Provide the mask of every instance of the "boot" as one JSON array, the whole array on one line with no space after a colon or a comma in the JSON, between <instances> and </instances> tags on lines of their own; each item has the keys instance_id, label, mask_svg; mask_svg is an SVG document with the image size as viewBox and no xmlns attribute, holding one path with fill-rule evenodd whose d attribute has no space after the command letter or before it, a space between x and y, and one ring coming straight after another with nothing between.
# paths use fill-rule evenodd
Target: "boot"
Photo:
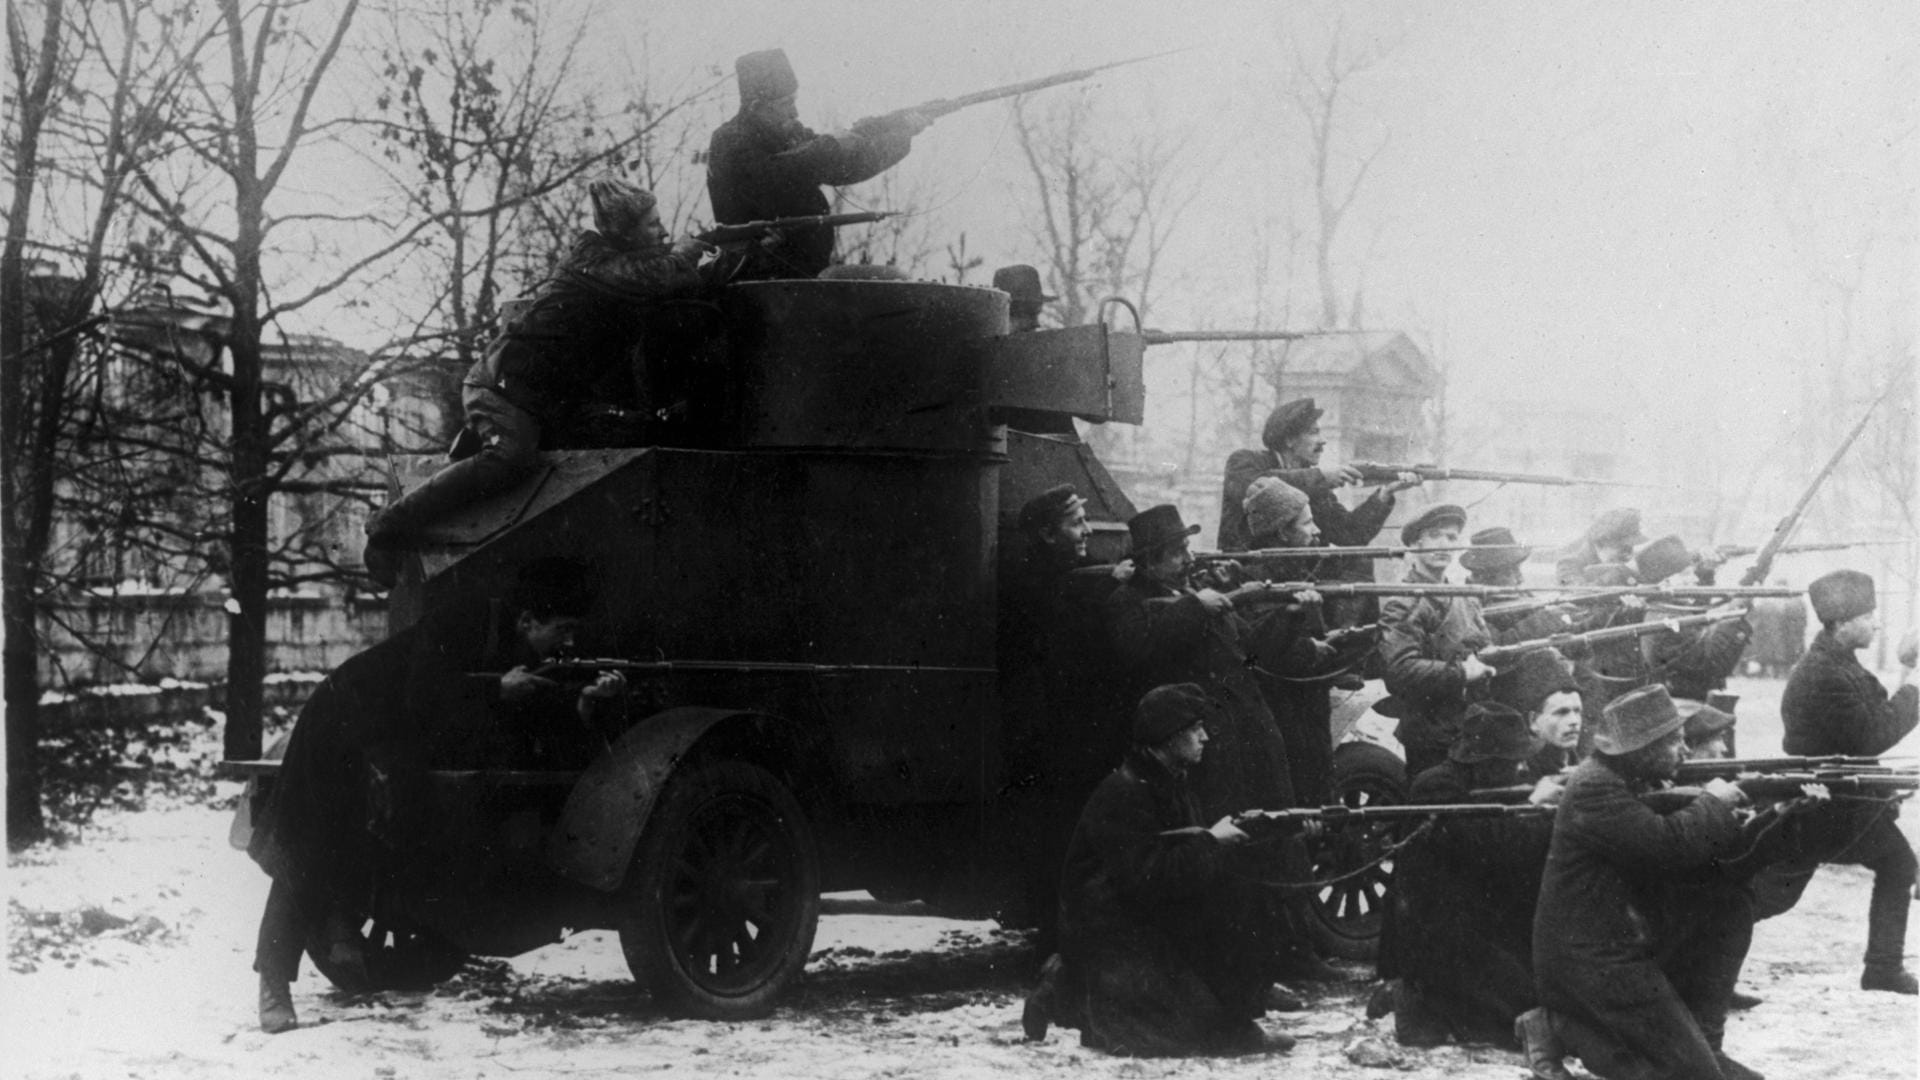
<instances>
[{"instance_id":1,"label":"boot","mask_svg":"<svg viewBox=\"0 0 1920 1080\"><path fill-rule=\"evenodd\" d=\"M1764 1080L1763 1075L1752 1069L1732 1059L1719 1050L1715 1050L1714 1057L1724 1080Z\"/></svg>"},{"instance_id":2,"label":"boot","mask_svg":"<svg viewBox=\"0 0 1920 1080\"><path fill-rule=\"evenodd\" d=\"M1536 1080L1571 1080L1571 1075L1562 1063L1567 1051L1554 1033L1550 1015L1544 1008L1537 1007L1519 1015L1515 1022L1514 1034L1526 1057L1530 1076Z\"/></svg>"},{"instance_id":3,"label":"boot","mask_svg":"<svg viewBox=\"0 0 1920 1080\"><path fill-rule=\"evenodd\" d=\"M290 984L264 975L259 979L258 1006L260 1030L268 1034L278 1034L298 1028L297 1016L291 1000Z\"/></svg>"},{"instance_id":4,"label":"boot","mask_svg":"<svg viewBox=\"0 0 1920 1080\"><path fill-rule=\"evenodd\" d=\"M1729 1007L1734 1010L1748 1010L1754 1008L1763 1003L1764 999L1754 995L1735 990L1729 995Z\"/></svg>"},{"instance_id":5,"label":"boot","mask_svg":"<svg viewBox=\"0 0 1920 1080\"><path fill-rule=\"evenodd\" d=\"M1022 1025L1026 1040L1035 1042L1044 1040L1056 1012L1064 971L1064 962L1058 953L1049 956L1042 966L1039 981L1027 997L1023 1006Z\"/></svg>"},{"instance_id":6,"label":"boot","mask_svg":"<svg viewBox=\"0 0 1920 1080\"><path fill-rule=\"evenodd\" d=\"M1451 1033L1447 1025L1429 1011L1419 988L1401 979L1394 994L1393 1009L1395 1021L1395 1038L1404 1047L1430 1047L1445 1044Z\"/></svg>"},{"instance_id":7,"label":"boot","mask_svg":"<svg viewBox=\"0 0 1920 1080\"><path fill-rule=\"evenodd\" d=\"M1371 993L1366 1006L1365 1015L1370 1020L1380 1019L1393 1012L1395 996L1399 985L1399 980L1382 981Z\"/></svg>"},{"instance_id":8,"label":"boot","mask_svg":"<svg viewBox=\"0 0 1920 1080\"><path fill-rule=\"evenodd\" d=\"M1862 990L1889 992L1906 995L1920 994L1920 981L1902 966L1891 967L1879 965L1869 965L1863 971L1859 984Z\"/></svg>"}]
</instances>

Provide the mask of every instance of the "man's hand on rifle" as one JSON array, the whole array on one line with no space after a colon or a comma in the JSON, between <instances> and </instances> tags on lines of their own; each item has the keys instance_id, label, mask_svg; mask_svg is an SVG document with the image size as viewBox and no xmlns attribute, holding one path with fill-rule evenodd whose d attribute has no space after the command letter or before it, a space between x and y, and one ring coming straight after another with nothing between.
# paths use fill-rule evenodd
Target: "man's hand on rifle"
<instances>
[{"instance_id":1,"label":"man's hand on rifle","mask_svg":"<svg viewBox=\"0 0 1920 1080\"><path fill-rule=\"evenodd\" d=\"M1200 588L1195 594L1206 611L1213 614L1221 614L1232 610L1232 602L1223 594L1211 588Z\"/></svg>"},{"instance_id":2,"label":"man's hand on rifle","mask_svg":"<svg viewBox=\"0 0 1920 1080\"><path fill-rule=\"evenodd\" d=\"M625 692L627 685L624 675L620 671L608 670L601 672L595 681L581 690L581 698L592 700L611 700L619 697Z\"/></svg>"},{"instance_id":3,"label":"man's hand on rifle","mask_svg":"<svg viewBox=\"0 0 1920 1080\"><path fill-rule=\"evenodd\" d=\"M1323 478L1331 487L1337 487L1360 483L1364 478L1360 470L1350 465L1322 464L1318 468Z\"/></svg>"},{"instance_id":4,"label":"man's hand on rifle","mask_svg":"<svg viewBox=\"0 0 1920 1080\"><path fill-rule=\"evenodd\" d=\"M1899 647L1897 655L1902 668L1913 669L1920 660L1920 633L1910 629L1904 636Z\"/></svg>"},{"instance_id":5,"label":"man's hand on rifle","mask_svg":"<svg viewBox=\"0 0 1920 1080\"><path fill-rule=\"evenodd\" d=\"M1235 824L1232 815L1228 815L1221 818L1206 831L1221 843L1231 845L1246 842L1249 838L1248 834Z\"/></svg>"},{"instance_id":6,"label":"man's hand on rifle","mask_svg":"<svg viewBox=\"0 0 1920 1080\"><path fill-rule=\"evenodd\" d=\"M1561 774L1552 774L1541 778L1535 785L1528 798L1529 805L1558 806L1566 788L1566 777Z\"/></svg>"},{"instance_id":7,"label":"man's hand on rifle","mask_svg":"<svg viewBox=\"0 0 1920 1080\"><path fill-rule=\"evenodd\" d=\"M513 668L501 676L500 689L501 700L510 702L523 700L556 685L555 681L535 673L523 664Z\"/></svg>"},{"instance_id":8,"label":"man's hand on rifle","mask_svg":"<svg viewBox=\"0 0 1920 1080\"><path fill-rule=\"evenodd\" d=\"M1733 782L1721 777L1716 777L1709 780L1704 786L1704 793L1731 806L1741 806L1749 801L1748 796Z\"/></svg>"},{"instance_id":9,"label":"man's hand on rifle","mask_svg":"<svg viewBox=\"0 0 1920 1080\"><path fill-rule=\"evenodd\" d=\"M1397 474L1397 480L1382 486L1383 493L1391 495L1401 491L1420 486L1423 482L1422 478L1416 473L1409 471L1403 471Z\"/></svg>"},{"instance_id":10,"label":"man's hand on rifle","mask_svg":"<svg viewBox=\"0 0 1920 1080\"><path fill-rule=\"evenodd\" d=\"M1489 678L1496 673L1496 669L1482 661L1477 654L1471 654L1462 661L1462 670L1466 683L1471 685Z\"/></svg>"},{"instance_id":11,"label":"man's hand on rifle","mask_svg":"<svg viewBox=\"0 0 1920 1080\"><path fill-rule=\"evenodd\" d=\"M1132 558L1125 558L1114 564L1110 572L1112 579L1118 582L1129 582L1136 572L1136 566Z\"/></svg>"},{"instance_id":12,"label":"man's hand on rifle","mask_svg":"<svg viewBox=\"0 0 1920 1080\"><path fill-rule=\"evenodd\" d=\"M687 236L679 239L672 245L672 255L697 263L709 251L714 247L693 236Z\"/></svg>"}]
</instances>

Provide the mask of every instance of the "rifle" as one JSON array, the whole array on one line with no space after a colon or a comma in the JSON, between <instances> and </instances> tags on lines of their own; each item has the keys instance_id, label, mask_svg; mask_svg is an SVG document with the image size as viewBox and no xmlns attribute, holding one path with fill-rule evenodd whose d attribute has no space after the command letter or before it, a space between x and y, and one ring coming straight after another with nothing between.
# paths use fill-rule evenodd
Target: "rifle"
<instances>
[{"instance_id":1,"label":"rifle","mask_svg":"<svg viewBox=\"0 0 1920 1080\"><path fill-rule=\"evenodd\" d=\"M1552 812L1552 806L1487 801L1455 804L1419 804L1371 805L1352 807L1343 805L1279 810L1249 810L1233 816L1233 823L1249 833L1272 829L1296 829L1307 822L1317 821L1329 826L1416 821L1433 818L1473 818L1533 816Z\"/></svg>"},{"instance_id":2,"label":"rifle","mask_svg":"<svg viewBox=\"0 0 1920 1080\"><path fill-rule=\"evenodd\" d=\"M1535 598L1488 605L1483 608L1483 617L1490 619L1529 614L1535 611L1562 606L1578 606L1616 598L1634 592L1635 586L1626 586L1598 589L1571 595Z\"/></svg>"},{"instance_id":3,"label":"rifle","mask_svg":"<svg viewBox=\"0 0 1920 1080\"><path fill-rule=\"evenodd\" d=\"M1196 564L1234 561L1251 562L1350 557L1361 558L1397 558L1416 553L1442 551L1446 552L1485 551L1525 551L1531 549L1524 545L1450 545L1422 548L1399 546L1340 546L1289 548L1267 548L1236 552L1198 552L1191 556Z\"/></svg>"},{"instance_id":4,"label":"rifle","mask_svg":"<svg viewBox=\"0 0 1920 1080\"><path fill-rule=\"evenodd\" d=\"M951 98L933 99L920 104L856 122L855 127L884 124L908 113L917 113L930 121L968 107L1087 79L1100 72L1187 51L1183 49L1175 49L1014 83Z\"/></svg>"},{"instance_id":5,"label":"rifle","mask_svg":"<svg viewBox=\"0 0 1920 1080\"><path fill-rule=\"evenodd\" d=\"M1424 481L1465 480L1562 486L1583 486L1648 487L1652 485L1621 481L1564 477L1542 474L1447 468L1430 465L1354 462L1350 465L1361 473L1363 483L1382 484L1396 482L1400 473L1413 473Z\"/></svg>"},{"instance_id":6,"label":"rifle","mask_svg":"<svg viewBox=\"0 0 1920 1080\"><path fill-rule=\"evenodd\" d=\"M1805 590L1778 586L1685 586L1641 585L1626 587L1597 587L1565 586L1559 587L1574 597L1589 595L1614 596L1635 596L1652 599L1695 600L1720 598L1735 599L1794 598L1804 595Z\"/></svg>"},{"instance_id":7,"label":"rifle","mask_svg":"<svg viewBox=\"0 0 1920 1080\"><path fill-rule=\"evenodd\" d=\"M1781 772L1895 775L1913 773L1914 769L1884 764L1879 757L1824 755L1741 759L1737 758L1697 759L1683 762L1676 771L1675 780L1679 783L1695 783L1714 778L1735 779L1743 775Z\"/></svg>"},{"instance_id":8,"label":"rifle","mask_svg":"<svg viewBox=\"0 0 1920 1080\"><path fill-rule=\"evenodd\" d=\"M1815 494L1865 428L1878 407L1898 384L1898 380L1892 380L1875 399L1801 495L1789 513L1778 523L1769 539L1758 551L1754 562L1742 577L1741 585L1752 585L1764 579L1770 571L1772 560L1785 545L1802 519Z\"/></svg>"},{"instance_id":9,"label":"rifle","mask_svg":"<svg viewBox=\"0 0 1920 1080\"><path fill-rule=\"evenodd\" d=\"M696 234L696 238L710 245L724 245L748 242L768 234L790 229L830 227L878 222L897 215L895 211L865 211L833 214L792 216L727 225L720 225Z\"/></svg>"},{"instance_id":10,"label":"rifle","mask_svg":"<svg viewBox=\"0 0 1920 1080\"><path fill-rule=\"evenodd\" d=\"M1549 637L1482 649L1477 654L1482 662L1496 667L1528 653L1550 648L1565 651L1569 646L1603 644L1611 641L1635 639L1663 631L1677 632L1684 629L1715 624L1746 615L1743 610L1730 610L1657 620L1578 633L1558 634Z\"/></svg>"},{"instance_id":11,"label":"rifle","mask_svg":"<svg viewBox=\"0 0 1920 1080\"><path fill-rule=\"evenodd\" d=\"M1910 544L1911 540L1871 540L1816 543L1783 544L1774 554L1779 555L1846 550L1858 547ZM1749 545L1721 544L1712 549L1722 558L1728 559L1754 555L1762 549L1758 546Z\"/></svg>"},{"instance_id":12,"label":"rifle","mask_svg":"<svg viewBox=\"0 0 1920 1080\"><path fill-rule=\"evenodd\" d=\"M1289 582L1252 582L1237 588L1226 594L1233 602L1287 602L1293 593L1310 589L1326 597L1392 596L1431 597L1467 597L1481 599L1510 596L1528 591L1526 587L1485 586L1445 583L1314 582L1293 581Z\"/></svg>"},{"instance_id":13,"label":"rifle","mask_svg":"<svg viewBox=\"0 0 1920 1080\"><path fill-rule=\"evenodd\" d=\"M1339 329L1292 331L1285 330L1169 331L1145 329L1138 332L1144 346L1192 342L1246 342L1303 340L1310 337L1363 334L1368 331L1349 329Z\"/></svg>"},{"instance_id":14,"label":"rifle","mask_svg":"<svg viewBox=\"0 0 1920 1080\"><path fill-rule=\"evenodd\" d=\"M1729 780L1755 802L1773 802L1805 796L1809 785L1822 787L1831 795L1873 798L1904 797L1904 793L1920 790L1920 775L1912 771L1860 772L1849 768L1800 772L1769 772L1726 775L1699 770L1690 775L1693 782L1717 777ZM1679 783L1674 787L1643 792L1640 798L1664 814L1682 808L1704 793L1700 787ZM1479 803L1511 807L1524 804L1534 790L1533 784L1472 790L1467 797ZM1725 764L1721 762L1684 762L1675 781L1688 780L1687 766Z\"/></svg>"}]
</instances>

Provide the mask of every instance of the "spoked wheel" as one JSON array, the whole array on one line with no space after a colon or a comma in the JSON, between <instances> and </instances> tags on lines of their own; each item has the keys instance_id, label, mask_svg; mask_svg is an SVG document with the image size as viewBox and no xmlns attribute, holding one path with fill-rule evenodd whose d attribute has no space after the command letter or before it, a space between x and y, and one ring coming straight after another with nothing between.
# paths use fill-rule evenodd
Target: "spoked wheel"
<instances>
[{"instance_id":1,"label":"spoked wheel","mask_svg":"<svg viewBox=\"0 0 1920 1080\"><path fill-rule=\"evenodd\" d=\"M1380 858L1394 837L1392 825L1347 825L1329 830L1309 842L1313 879L1326 882L1315 891L1313 904L1315 945L1324 953L1345 959L1374 960L1393 871L1393 861ZM1407 796L1403 765L1395 755L1379 746L1358 742L1345 744L1336 751L1334 763L1336 791L1341 802L1350 807L1402 804Z\"/></svg>"},{"instance_id":2,"label":"spoked wheel","mask_svg":"<svg viewBox=\"0 0 1920 1080\"><path fill-rule=\"evenodd\" d=\"M345 951L336 949L327 927L319 920L308 930L307 953L314 965L336 988L355 994L388 990L425 990L459 972L468 958L465 952L431 933L363 917L358 923L358 945L364 964L349 962Z\"/></svg>"},{"instance_id":3,"label":"spoked wheel","mask_svg":"<svg viewBox=\"0 0 1920 1080\"><path fill-rule=\"evenodd\" d=\"M811 833L801 808L786 787L767 771L745 763L721 761L671 778L647 825L630 871L620 939L630 970L668 1012L701 1018L739 1021L768 1015L780 993L802 972L813 941L819 913L819 868Z\"/></svg>"}]
</instances>

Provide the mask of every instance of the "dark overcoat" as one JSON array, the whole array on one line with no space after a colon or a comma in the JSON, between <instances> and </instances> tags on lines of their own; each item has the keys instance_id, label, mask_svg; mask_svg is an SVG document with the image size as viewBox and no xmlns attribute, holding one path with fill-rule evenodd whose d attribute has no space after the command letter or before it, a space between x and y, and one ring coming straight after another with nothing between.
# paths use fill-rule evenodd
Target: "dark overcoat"
<instances>
[{"instance_id":1,"label":"dark overcoat","mask_svg":"<svg viewBox=\"0 0 1920 1080\"><path fill-rule=\"evenodd\" d=\"M1462 665L1466 657L1491 644L1492 634L1481 614L1479 600L1469 597L1391 597L1382 606L1379 648L1387 689L1399 707L1398 739L1406 750L1409 768L1417 773L1444 759L1457 734L1472 696ZM1413 582L1436 581L1416 569L1406 579Z\"/></svg>"}]
</instances>

